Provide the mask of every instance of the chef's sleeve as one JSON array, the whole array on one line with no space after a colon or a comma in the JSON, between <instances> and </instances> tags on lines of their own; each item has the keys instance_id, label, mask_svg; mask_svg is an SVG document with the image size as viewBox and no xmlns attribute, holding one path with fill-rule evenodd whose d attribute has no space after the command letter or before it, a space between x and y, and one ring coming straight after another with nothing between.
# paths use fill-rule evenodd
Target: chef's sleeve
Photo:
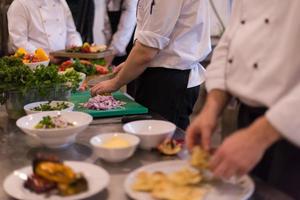
<instances>
[{"instance_id":1,"label":"chef's sleeve","mask_svg":"<svg viewBox=\"0 0 300 200\"><path fill-rule=\"evenodd\" d=\"M233 11L228 25L217 46L213 52L211 63L207 68L205 75L206 84L206 88L208 92L214 89L217 89L225 91L226 89L225 78L226 68L230 63L229 51L230 45L230 41L234 34L234 30L236 30L236 26L239 26L240 22L241 10L241 5L240 1L234 1L233 7Z\"/></svg>"},{"instance_id":2,"label":"chef's sleeve","mask_svg":"<svg viewBox=\"0 0 300 200\"><path fill-rule=\"evenodd\" d=\"M30 19L28 15L28 10L18 1L14 1L10 6L8 12L7 11L8 24L9 40L10 52L14 52L19 48L23 47L22 48L26 49L29 53L33 53L36 49L34 45L29 42L28 37L28 20Z\"/></svg>"},{"instance_id":3,"label":"chef's sleeve","mask_svg":"<svg viewBox=\"0 0 300 200\"><path fill-rule=\"evenodd\" d=\"M268 120L275 128L277 130L281 133L283 137L287 139L291 142L299 146L300 146L300 119L299 115L300 107L300 83L298 80L298 85L292 89L282 98L276 103L267 111L266 116Z\"/></svg>"},{"instance_id":4,"label":"chef's sleeve","mask_svg":"<svg viewBox=\"0 0 300 200\"><path fill-rule=\"evenodd\" d=\"M163 49L169 44L170 40L170 36L173 31L176 24L180 15L183 3L183 0L150 0L146 7L142 11L144 16L143 19L144 20L141 24L141 26L136 34L136 39L141 43L152 48Z\"/></svg>"},{"instance_id":5,"label":"chef's sleeve","mask_svg":"<svg viewBox=\"0 0 300 200\"><path fill-rule=\"evenodd\" d=\"M126 55L126 50L127 46L131 40L134 30L136 23L136 17L137 1L139 0L125 0L123 4L124 8L124 10L122 10L121 16L117 31L115 34L113 34L112 40L109 46L109 49L113 50L117 56L121 56Z\"/></svg>"},{"instance_id":6,"label":"chef's sleeve","mask_svg":"<svg viewBox=\"0 0 300 200\"><path fill-rule=\"evenodd\" d=\"M65 1L61 1L63 2L64 10L66 18L66 23L67 35L66 48L68 48L74 46L81 46L82 44L82 40L80 35L77 31L74 22L73 17L68 5Z\"/></svg>"}]
</instances>

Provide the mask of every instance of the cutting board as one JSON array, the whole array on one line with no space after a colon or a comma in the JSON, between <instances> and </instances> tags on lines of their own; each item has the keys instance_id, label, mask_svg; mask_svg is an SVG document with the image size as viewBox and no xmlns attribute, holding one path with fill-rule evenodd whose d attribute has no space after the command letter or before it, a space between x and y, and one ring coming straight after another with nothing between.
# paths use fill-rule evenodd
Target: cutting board
<instances>
[{"instance_id":1,"label":"cutting board","mask_svg":"<svg viewBox=\"0 0 300 200\"><path fill-rule=\"evenodd\" d=\"M114 99L122 101L126 103L122 108L118 108L110 110L92 110L85 108L82 107L78 104L87 102L88 101L90 97L91 98L89 90L84 92L80 92L72 93L71 100L75 105L75 106L74 110L84 112L89 114L93 116L94 117L106 117L121 116L125 115L142 114L148 113L148 109L145 107L139 104L128 97L121 92L120 91L113 93Z\"/></svg>"},{"instance_id":2,"label":"cutting board","mask_svg":"<svg viewBox=\"0 0 300 200\"><path fill-rule=\"evenodd\" d=\"M110 50L106 50L102 52L96 53L88 53L68 52L64 50L57 50L59 51L50 52L50 55L56 57L65 57L69 58L90 59L98 59L106 57L112 55L113 52Z\"/></svg>"}]
</instances>

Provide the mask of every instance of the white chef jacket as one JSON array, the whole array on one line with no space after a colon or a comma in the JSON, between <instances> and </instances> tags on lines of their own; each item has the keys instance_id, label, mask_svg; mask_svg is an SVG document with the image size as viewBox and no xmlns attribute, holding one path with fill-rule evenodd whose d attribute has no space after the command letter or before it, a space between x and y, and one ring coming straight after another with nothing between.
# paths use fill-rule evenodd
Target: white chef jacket
<instances>
[{"instance_id":1,"label":"white chef jacket","mask_svg":"<svg viewBox=\"0 0 300 200\"><path fill-rule=\"evenodd\" d=\"M214 53L211 64L207 69L206 78L206 84L208 91L215 89L219 89L227 91L238 98L243 102L252 106L265 106L269 108L266 115L271 124L288 139L300 146L300 58L299 54L300 50L300 23L299 25L300 14L299 9L300 5L300 1L290 0L236 0L234 4L232 17L230 23Z\"/></svg>"},{"instance_id":2,"label":"white chef jacket","mask_svg":"<svg viewBox=\"0 0 300 200\"><path fill-rule=\"evenodd\" d=\"M112 35L109 19L107 15L105 15L105 23L104 30L103 30L109 49L113 50L114 52L117 56L121 56L126 55L126 50L127 46L129 43L133 34L136 23L136 15L137 1L139 0L123 0L123 3L121 7L121 0L106 0L107 7L108 11L120 11L120 8L122 12L117 32Z\"/></svg>"},{"instance_id":3,"label":"white chef jacket","mask_svg":"<svg viewBox=\"0 0 300 200\"><path fill-rule=\"evenodd\" d=\"M198 63L203 60L204 60L211 50L209 16L208 8L209 5L207 0L140 0L138 4L137 21L137 28L135 33L135 37L138 41L147 46L160 49L158 55L150 62L149 67L161 67L184 70L191 69L188 85L188 88L196 86L200 84L204 81L204 68Z\"/></svg>"},{"instance_id":4,"label":"white chef jacket","mask_svg":"<svg viewBox=\"0 0 300 200\"><path fill-rule=\"evenodd\" d=\"M65 0L14 0L9 9L7 14L8 20L8 25L10 41L10 49L14 51L21 46L30 52L34 52L35 48L42 48L47 52L64 49L73 45L79 46L83 44L80 36L75 27L71 12Z\"/></svg>"}]
</instances>

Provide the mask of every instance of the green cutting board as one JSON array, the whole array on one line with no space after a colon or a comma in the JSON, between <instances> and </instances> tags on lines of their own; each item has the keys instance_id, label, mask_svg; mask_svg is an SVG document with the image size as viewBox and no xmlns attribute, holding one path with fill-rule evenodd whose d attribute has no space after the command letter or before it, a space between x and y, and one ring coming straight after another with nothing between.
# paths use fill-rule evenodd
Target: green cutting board
<instances>
[{"instance_id":1,"label":"green cutting board","mask_svg":"<svg viewBox=\"0 0 300 200\"><path fill-rule=\"evenodd\" d=\"M71 100L75 105L75 106L74 110L84 112L89 114L93 116L94 117L106 117L119 116L137 114L143 114L148 113L148 109L129 98L119 91L112 94L116 100L118 100L122 101L126 103L122 108L118 108L110 110L91 110L80 106L80 103L84 103L88 101L91 97L89 91L84 91L86 92L80 92L72 93Z\"/></svg>"}]
</instances>

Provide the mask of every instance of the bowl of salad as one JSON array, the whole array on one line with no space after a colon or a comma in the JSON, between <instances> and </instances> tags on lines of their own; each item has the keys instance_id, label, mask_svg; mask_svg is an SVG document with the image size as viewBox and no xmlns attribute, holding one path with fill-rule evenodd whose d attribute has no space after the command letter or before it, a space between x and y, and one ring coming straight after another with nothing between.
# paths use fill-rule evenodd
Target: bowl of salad
<instances>
[{"instance_id":1,"label":"bowl of salad","mask_svg":"<svg viewBox=\"0 0 300 200\"><path fill-rule=\"evenodd\" d=\"M27 115L28 115L41 112L56 111L72 111L74 108L74 104L70 102L66 101L39 101L41 102L36 102L28 104L24 106L24 109Z\"/></svg>"},{"instance_id":2,"label":"bowl of salad","mask_svg":"<svg viewBox=\"0 0 300 200\"><path fill-rule=\"evenodd\" d=\"M25 116L17 120L16 125L24 132L28 135L33 137L49 148L59 148L68 146L74 142L78 134L87 128L93 119L91 115L81 112L76 112L72 111L70 112L54 111L45 112L37 113Z\"/></svg>"}]
</instances>

